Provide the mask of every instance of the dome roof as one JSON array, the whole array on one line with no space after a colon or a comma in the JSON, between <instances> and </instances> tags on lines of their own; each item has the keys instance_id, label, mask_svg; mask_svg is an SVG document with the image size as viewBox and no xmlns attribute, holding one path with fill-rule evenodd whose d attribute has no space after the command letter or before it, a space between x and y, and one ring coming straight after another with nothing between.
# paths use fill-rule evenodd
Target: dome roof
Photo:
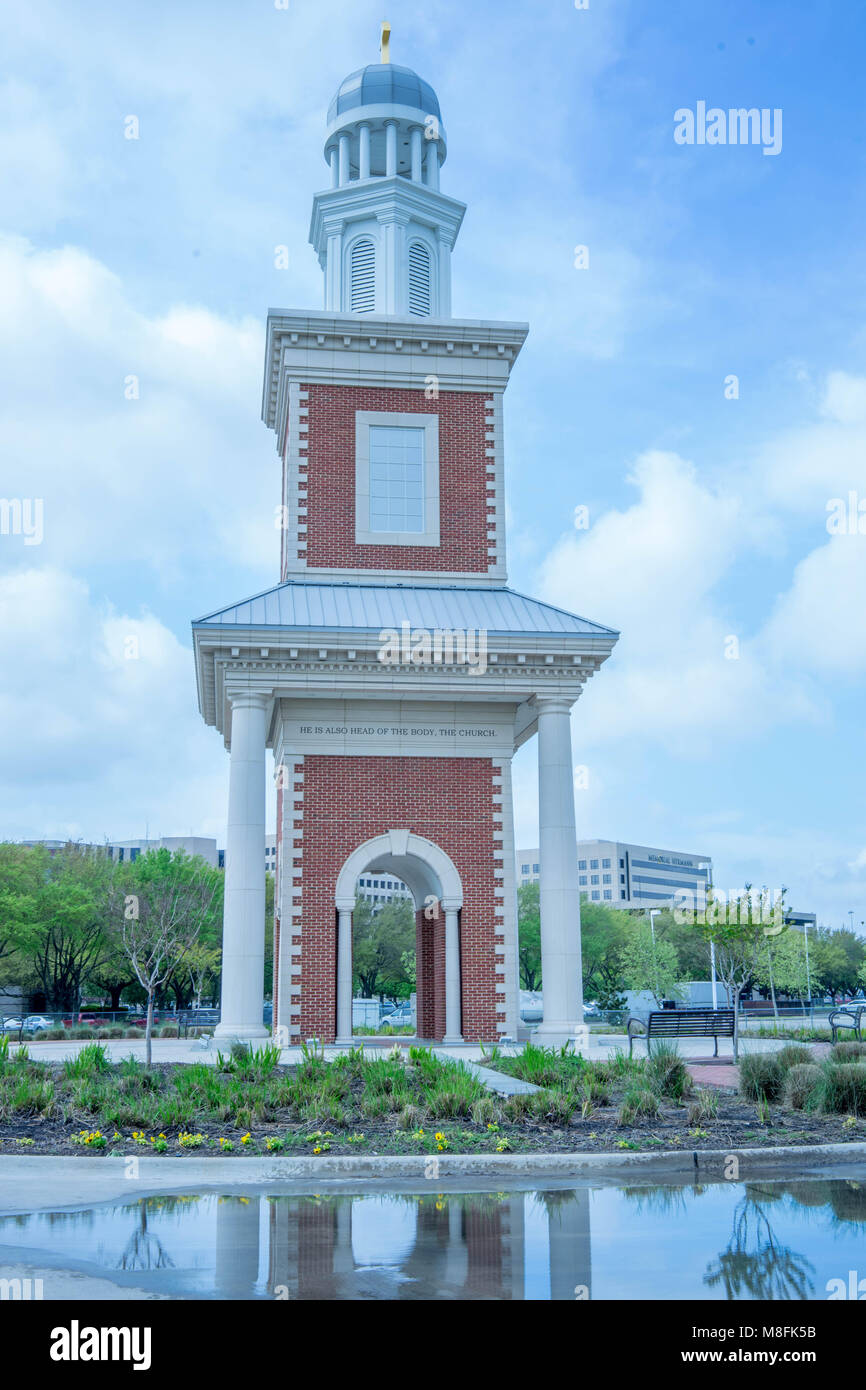
<instances>
[{"instance_id":1,"label":"dome roof","mask_svg":"<svg viewBox=\"0 0 866 1390\"><path fill-rule=\"evenodd\" d=\"M374 105L391 105L409 107L441 119L439 103L433 88L410 69L389 63L385 64L371 64L347 76L341 84L329 107L328 118L329 127L341 115L355 108Z\"/></svg>"}]
</instances>

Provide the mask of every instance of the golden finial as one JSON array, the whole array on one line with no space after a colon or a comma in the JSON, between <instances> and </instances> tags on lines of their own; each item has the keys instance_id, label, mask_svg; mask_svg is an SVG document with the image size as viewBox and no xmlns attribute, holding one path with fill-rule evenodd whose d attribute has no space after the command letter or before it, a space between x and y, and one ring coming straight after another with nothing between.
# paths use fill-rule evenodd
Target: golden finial
<instances>
[{"instance_id":1,"label":"golden finial","mask_svg":"<svg viewBox=\"0 0 866 1390\"><path fill-rule=\"evenodd\" d=\"M384 65L390 63L390 41L391 27L386 19L381 26L380 49L381 60Z\"/></svg>"}]
</instances>

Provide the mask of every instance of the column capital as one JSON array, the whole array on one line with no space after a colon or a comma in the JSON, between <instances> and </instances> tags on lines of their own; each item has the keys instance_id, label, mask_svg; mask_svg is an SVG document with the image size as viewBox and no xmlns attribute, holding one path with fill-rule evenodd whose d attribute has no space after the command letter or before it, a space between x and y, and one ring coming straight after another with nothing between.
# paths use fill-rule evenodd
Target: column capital
<instances>
[{"instance_id":1,"label":"column capital","mask_svg":"<svg viewBox=\"0 0 866 1390\"><path fill-rule=\"evenodd\" d=\"M567 697L559 695L553 696L542 695L544 696L536 696L536 704L539 714L553 714L557 713L570 714L574 701Z\"/></svg>"},{"instance_id":2,"label":"column capital","mask_svg":"<svg viewBox=\"0 0 866 1390\"><path fill-rule=\"evenodd\" d=\"M247 708L266 709L272 697L270 692L244 690L234 692L228 691L226 697L233 711L237 709Z\"/></svg>"}]
</instances>

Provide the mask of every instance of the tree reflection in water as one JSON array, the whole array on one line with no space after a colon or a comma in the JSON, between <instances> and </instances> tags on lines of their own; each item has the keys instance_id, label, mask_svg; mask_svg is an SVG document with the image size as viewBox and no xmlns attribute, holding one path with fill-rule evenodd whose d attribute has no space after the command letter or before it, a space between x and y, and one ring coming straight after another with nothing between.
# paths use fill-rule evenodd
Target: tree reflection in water
<instances>
[{"instance_id":1,"label":"tree reflection in water","mask_svg":"<svg viewBox=\"0 0 866 1390\"><path fill-rule=\"evenodd\" d=\"M168 1254L160 1239L147 1229L149 1199L144 1199L138 1202L137 1221L117 1267L126 1271L144 1271L175 1267L174 1262Z\"/></svg>"},{"instance_id":2,"label":"tree reflection in water","mask_svg":"<svg viewBox=\"0 0 866 1390\"><path fill-rule=\"evenodd\" d=\"M703 1281L711 1288L723 1287L728 1300L749 1296L758 1300L806 1300L814 1289L814 1267L808 1259L777 1241L766 1208L781 1199L779 1189L766 1188L758 1184L746 1184L743 1195L735 1207L733 1232L727 1247L708 1268Z\"/></svg>"}]
</instances>

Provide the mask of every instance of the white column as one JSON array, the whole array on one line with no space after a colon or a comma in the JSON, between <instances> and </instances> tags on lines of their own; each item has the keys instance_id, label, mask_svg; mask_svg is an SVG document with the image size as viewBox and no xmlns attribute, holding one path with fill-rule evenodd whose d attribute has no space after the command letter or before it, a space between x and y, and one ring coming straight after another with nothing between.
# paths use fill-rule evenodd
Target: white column
<instances>
[{"instance_id":1,"label":"white column","mask_svg":"<svg viewBox=\"0 0 866 1390\"><path fill-rule=\"evenodd\" d=\"M420 127L412 127L410 138L411 178L413 182L422 182L422 145L423 133Z\"/></svg>"},{"instance_id":2,"label":"white column","mask_svg":"<svg viewBox=\"0 0 866 1390\"><path fill-rule=\"evenodd\" d=\"M350 142L348 134L343 133L339 137L339 186L347 185L350 180Z\"/></svg>"},{"instance_id":3,"label":"white column","mask_svg":"<svg viewBox=\"0 0 866 1390\"><path fill-rule=\"evenodd\" d=\"M331 149L329 159L331 186L333 188L338 186L339 171L338 166L338 154L336 146Z\"/></svg>"},{"instance_id":4,"label":"white column","mask_svg":"<svg viewBox=\"0 0 866 1390\"><path fill-rule=\"evenodd\" d=\"M338 906L337 976L337 1043L351 1046L353 1039L352 1012L352 907Z\"/></svg>"},{"instance_id":5,"label":"white column","mask_svg":"<svg viewBox=\"0 0 866 1390\"><path fill-rule=\"evenodd\" d=\"M434 140L429 140L426 154L426 180L427 186L438 191L439 185L439 173L438 142Z\"/></svg>"},{"instance_id":6,"label":"white column","mask_svg":"<svg viewBox=\"0 0 866 1390\"><path fill-rule=\"evenodd\" d=\"M443 903L445 914L445 997L446 1011L444 1044L463 1043L462 1030L460 949L458 916L459 906Z\"/></svg>"},{"instance_id":7,"label":"white column","mask_svg":"<svg viewBox=\"0 0 866 1390\"><path fill-rule=\"evenodd\" d=\"M359 178L362 180L370 178L370 140L371 132L369 124L362 124L359 128Z\"/></svg>"},{"instance_id":8,"label":"white column","mask_svg":"<svg viewBox=\"0 0 866 1390\"><path fill-rule=\"evenodd\" d=\"M543 1021L536 1031L540 1040L573 1037L583 1020L581 962L580 917L569 700L556 698L538 699L540 906L543 1005Z\"/></svg>"},{"instance_id":9,"label":"white column","mask_svg":"<svg viewBox=\"0 0 866 1390\"><path fill-rule=\"evenodd\" d=\"M385 122L386 138L386 176L390 177L396 175L397 171L397 125L395 121L391 120Z\"/></svg>"},{"instance_id":10,"label":"white column","mask_svg":"<svg viewBox=\"0 0 866 1390\"><path fill-rule=\"evenodd\" d=\"M268 1032L263 1023L263 1003L265 916L265 761L267 696L257 693L244 693L231 696L231 759L224 890L221 1020L215 1031L215 1037L249 1040L266 1037Z\"/></svg>"}]
</instances>

